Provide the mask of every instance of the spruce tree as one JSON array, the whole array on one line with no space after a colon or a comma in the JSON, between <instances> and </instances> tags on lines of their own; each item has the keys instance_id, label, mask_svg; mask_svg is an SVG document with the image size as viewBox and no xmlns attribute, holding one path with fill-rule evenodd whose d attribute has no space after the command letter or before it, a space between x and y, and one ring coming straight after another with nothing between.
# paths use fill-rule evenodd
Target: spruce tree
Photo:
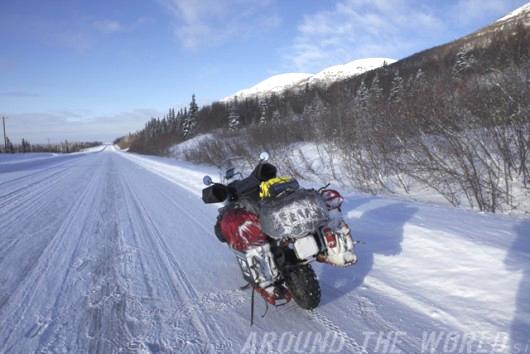
<instances>
[{"instance_id":1,"label":"spruce tree","mask_svg":"<svg viewBox=\"0 0 530 354\"><path fill-rule=\"evenodd\" d=\"M237 103L237 99L235 99L230 106L228 118L228 126L229 130L234 131L238 129L240 125L240 116L238 110Z\"/></svg>"},{"instance_id":2,"label":"spruce tree","mask_svg":"<svg viewBox=\"0 0 530 354\"><path fill-rule=\"evenodd\" d=\"M399 103L401 100L403 92L403 80L400 75L398 71L400 70L396 71L393 79L391 85L390 94L389 98L392 103Z\"/></svg>"},{"instance_id":3,"label":"spruce tree","mask_svg":"<svg viewBox=\"0 0 530 354\"><path fill-rule=\"evenodd\" d=\"M267 113L268 109L266 99L261 99L259 104L260 110L260 117L258 123L258 125L262 126L266 124L267 122Z\"/></svg>"},{"instance_id":4,"label":"spruce tree","mask_svg":"<svg viewBox=\"0 0 530 354\"><path fill-rule=\"evenodd\" d=\"M476 64L476 60L474 56L470 53L470 49L463 47L456 53L456 60L454 65L452 69L453 76L458 79L459 79L467 72Z\"/></svg>"},{"instance_id":5,"label":"spruce tree","mask_svg":"<svg viewBox=\"0 0 530 354\"><path fill-rule=\"evenodd\" d=\"M195 94L192 95L192 100L190 103L189 109L184 119L183 130L184 137L188 138L189 137L194 134L193 133L197 123L197 119L198 107L196 103Z\"/></svg>"}]
</instances>

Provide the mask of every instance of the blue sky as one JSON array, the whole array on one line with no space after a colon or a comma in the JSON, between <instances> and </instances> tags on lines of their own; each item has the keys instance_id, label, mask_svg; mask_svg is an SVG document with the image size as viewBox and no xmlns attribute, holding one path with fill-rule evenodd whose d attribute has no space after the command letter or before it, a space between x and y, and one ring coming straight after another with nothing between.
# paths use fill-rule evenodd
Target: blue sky
<instances>
[{"instance_id":1,"label":"blue sky","mask_svg":"<svg viewBox=\"0 0 530 354\"><path fill-rule=\"evenodd\" d=\"M150 117L164 114L168 108L186 106L194 92L201 104L208 103L250 86L274 74L289 72L316 72L328 66L366 57L387 57L400 59L419 51L458 38L492 22L527 2L527 0L457 0L435 1L397 0L345 0L337 1L315 0L137 0L29 0L23 1L1 0L0 8L0 114L7 117L8 136L18 142L23 136L33 142L72 140L109 140L141 128Z\"/></svg>"}]
</instances>

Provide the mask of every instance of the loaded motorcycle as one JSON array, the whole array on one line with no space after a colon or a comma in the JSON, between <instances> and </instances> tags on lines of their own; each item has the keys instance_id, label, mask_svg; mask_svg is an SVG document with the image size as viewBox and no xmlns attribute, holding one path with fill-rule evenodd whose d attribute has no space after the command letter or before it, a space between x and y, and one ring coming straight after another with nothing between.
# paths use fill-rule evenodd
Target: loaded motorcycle
<instances>
[{"instance_id":1,"label":"loaded motorcycle","mask_svg":"<svg viewBox=\"0 0 530 354\"><path fill-rule=\"evenodd\" d=\"M215 233L219 240L227 243L237 259L244 279L252 289L260 294L268 304L279 306L288 302L292 299L303 309L314 309L319 305L321 294L318 279L311 265L312 260L340 267L352 266L357 260L354 248L356 242L352 238L349 227L344 221L341 214L342 197L337 191L323 187L318 190L301 188L296 179L289 177L277 177L277 170L275 166L267 162L269 155L262 152L259 162L250 175L245 178L232 167L226 170L221 183L214 183L209 175L203 178L203 183L208 186L202 191L202 198L205 203L226 203L220 208L215 227Z\"/></svg>"}]
</instances>

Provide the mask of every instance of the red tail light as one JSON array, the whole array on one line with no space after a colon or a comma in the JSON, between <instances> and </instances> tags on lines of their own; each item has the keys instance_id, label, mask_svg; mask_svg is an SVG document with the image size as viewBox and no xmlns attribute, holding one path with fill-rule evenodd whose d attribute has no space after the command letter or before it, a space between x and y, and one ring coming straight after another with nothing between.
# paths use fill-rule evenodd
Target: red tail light
<instances>
[{"instance_id":1,"label":"red tail light","mask_svg":"<svg viewBox=\"0 0 530 354\"><path fill-rule=\"evenodd\" d=\"M320 192L324 200L326 205L329 210L338 209L340 212L340 209L344 200L344 199L338 191L330 189L326 189Z\"/></svg>"},{"instance_id":2,"label":"red tail light","mask_svg":"<svg viewBox=\"0 0 530 354\"><path fill-rule=\"evenodd\" d=\"M324 229L323 230L324 236L326 240L327 245L329 248L333 248L337 246L336 237L335 235L330 228L326 228Z\"/></svg>"}]
</instances>

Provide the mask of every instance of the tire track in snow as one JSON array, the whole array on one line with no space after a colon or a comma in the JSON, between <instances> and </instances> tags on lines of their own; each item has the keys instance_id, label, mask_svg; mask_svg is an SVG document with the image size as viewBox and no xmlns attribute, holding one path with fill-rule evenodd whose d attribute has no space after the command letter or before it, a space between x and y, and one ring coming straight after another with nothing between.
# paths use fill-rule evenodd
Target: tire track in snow
<instances>
[{"instance_id":1,"label":"tire track in snow","mask_svg":"<svg viewBox=\"0 0 530 354\"><path fill-rule=\"evenodd\" d=\"M122 204L123 200L120 178L113 164L106 169L105 178L105 187L102 192L100 207L97 212L96 229L93 233L98 236L96 258L91 262L93 275L89 293L86 300L88 323L84 330L88 339L87 349L89 353L114 352L123 348L124 343L130 343L134 337L132 333L133 320L129 315L129 308L133 300L130 293L128 275L122 271L125 266L127 251L124 238L124 233L120 224L119 208Z\"/></svg>"},{"instance_id":2,"label":"tire track in snow","mask_svg":"<svg viewBox=\"0 0 530 354\"><path fill-rule=\"evenodd\" d=\"M12 190L7 193L0 196L0 208L8 204L11 200L15 200L17 196L25 191L33 189L41 184L46 183L44 182L49 182L53 183L54 181L52 178L68 170L67 168L64 168L47 175L44 177L31 182L19 188ZM3 182L0 190L9 189ZM48 169L44 171L49 172Z\"/></svg>"},{"instance_id":3,"label":"tire track in snow","mask_svg":"<svg viewBox=\"0 0 530 354\"><path fill-rule=\"evenodd\" d=\"M16 331L20 330L20 322L13 323L12 319L24 318L27 312L31 309L33 304L38 301L39 297L51 290L46 281L46 276L50 274L49 270L56 261L64 256L65 246L74 243L74 249L78 246L79 238L76 243L69 234L75 223L79 219L83 219L83 215L86 211L85 205L87 200L94 195L94 190L97 186L97 173L92 173L89 182L69 212L58 230L34 262L34 266L25 274L15 290L8 300L0 310L0 318L5 319L0 325L1 328L10 328L5 333L0 331L0 348L7 348L8 352L17 344L17 340L12 337ZM11 304L15 307L5 309ZM66 278L63 275L62 280Z\"/></svg>"},{"instance_id":4,"label":"tire track in snow","mask_svg":"<svg viewBox=\"0 0 530 354\"><path fill-rule=\"evenodd\" d=\"M131 202L127 201L127 208L130 212L134 212L136 219L130 219L134 234L141 235L143 241L148 243L141 248L141 252L145 252L150 251L155 252L155 257L151 257L152 261L156 259L155 267L159 268L159 272L165 275L164 279L169 287L169 294L172 298L174 303L178 304L183 302L182 293L178 290L177 281L175 275L167 261L167 257L160 249L160 245L153 241L153 232L148 227L148 223L144 216L145 211L140 207L139 202L132 189L126 181L124 185L127 191L126 195ZM179 337L180 341L179 345L181 349L185 349L187 344L196 345L204 345L206 336L204 329L202 333L196 324L192 323L195 336L200 339L198 340L189 337L189 333L185 333L183 337ZM150 272L154 271L153 267L149 267ZM160 296L165 294L156 294Z\"/></svg>"},{"instance_id":5,"label":"tire track in snow","mask_svg":"<svg viewBox=\"0 0 530 354\"><path fill-rule=\"evenodd\" d=\"M18 242L23 241L19 231L20 231L21 222L32 223L32 216L36 213L42 213L43 210L58 210L55 208L49 208L50 204L55 203L55 199L50 199L49 196L58 189L65 189L62 183L66 178L73 174L64 172L60 177L51 181L51 183L45 184L45 187L35 188L36 186L26 191L22 197L9 202L16 205L10 205L6 203L0 207L0 210L7 209L0 218L0 222L5 236L0 243L0 262L3 258L3 255L7 254L14 245Z\"/></svg>"},{"instance_id":6,"label":"tire track in snow","mask_svg":"<svg viewBox=\"0 0 530 354\"><path fill-rule=\"evenodd\" d=\"M28 319L25 325L16 331L17 336L24 339L24 348L47 352L111 352L116 353L130 350L123 344L132 342L135 320L130 315L135 315L134 310L139 300L130 294L127 274L125 269L129 250L125 244L123 231L120 226L120 198L123 193L116 178L120 176L114 169L113 162L108 155L102 165L98 159L98 166L90 171L90 175L96 175L95 187L88 194L88 199L84 198L82 213L68 214L77 227L69 228L68 237L64 241L72 238L71 247L65 248L63 256L53 256L54 261L46 276L58 284L49 298L51 302L30 304L33 310L24 316ZM34 324L27 326L31 314L36 315ZM64 266L57 269L58 261Z\"/></svg>"},{"instance_id":7,"label":"tire track in snow","mask_svg":"<svg viewBox=\"0 0 530 354\"><path fill-rule=\"evenodd\" d=\"M0 208L7 209L7 213L4 216L6 221L11 220L14 215L8 215L11 213L16 212L21 209L36 209L34 203L46 197L48 192L53 191L55 187L59 186L61 189L65 189L61 183L74 174L71 169L64 169L42 179L34 183L25 186L19 189L15 195L0 197ZM51 177L57 177L55 178L49 178Z\"/></svg>"},{"instance_id":8,"label":"tire track in snow","mask_svg":"<svg viewBox=\"0 0 530 354\"><path fill-rule=\"evenodd\" d=\"M356 303L363 321L363 323L369 324L373 328L373 332L396 333L401 332L399 328L397 328L385 319L376 308L375 304L368 298L363 296L356 296L350 295L347 297ZM412 348L421 348L421 342L418 338L405 336L400 336L399 347L407 345L408 349L402 349L405 353Z\"/></svg>"},{"instance_id":9,"label":"tire track in snow","mask_svg":"<svg viewBox=\"0 0 530 354\"><path fill-rule=\"evenodd\" d=\"M149 212L143 207L136 194L126 182L128 193L131 197L138 216L142 219L142 224L145 230L144 234L156 237L156 241L152 237L148 237L152 249L156 251L160 258L159 266L163 267L169 279L175 295L178 295L183 304L191 302L198 298L198 294L189 280L182 270L178 262L170 252L167 244L164 240L160 231L149 215ZM201 318L209 316L194 307L191 307L190 313L193 324L198 333L202 347L210 352L216 352L232 342L225 335L215 322L211 322ZM177 284L184 285L180 289ZM217 343L211 344L214 339Z\"/></svg>"},{"instance_id":10,"label":"tire track in snow","mask_svg":"<svg viewBox=\"0 0 530 354\"><path fill-rule=\"evenodd\" d=\"M11 208L0 208L0 225L2 225L2 236L0 240L0 267L4 268L0 276L0 310L20 285L23 279L37 264L35 260L39 257L63 224L66 216L78 197L86 187L86 184L81 184L72 177L72 171L66 172L54 179L54 185L44 190L33 188L27 193L35 198L32 203L30 199L26 200L26 207L15 206ZM84 171L77 170L79 174Z\"/></svg>"},{"instance_id":11,"label":"tire track in snow","mask_svg":"<svg viewBox=\"0 0 530 354\"><path fill-rule=\"evenodd\" d=\"M34 172L29 172L26 174L12 178L13 179L0 180L0 187L10 187L12 183L15 185L26 179L38 176L38 175L50 172L50 170L54 169L59 168L65 165L68 165L73 160L67 160L59 163L51 164L47 169L45 165L38 169ZM23 169L16 171L17 170L6 172L5 173L17 173L15 172L25 171ZM1 170L1 164L0 166L0 174L5 172ZM66 169L69 167L67 166L64 168Z\"/></svg>"},{"instance_id":12,"label":"tire track in snow","mask_svg":"<svg viewBox=\"0 0 530 354\"><path fill-rule=\"evenodd\" d=\"M207 227L194 215L181 204L177 203L175 199L170 198L167 194L160 190L158 190L160 196L166 200L171 204L177 208L181 213L187 217L187 219L204 231L204 234L212 236L212 239L216 239L212 232L212 227ZM208 293L209 296L222 293L226 297L231 298L236 298L235 303L237 304L241 304L241 301L237 299L240 294L244 292L238 288L236 289L229 289L221 291L213 292ZM250 296L245 296L245 302L247 302ZM245 320L248 319L244 316ZM235 259L232 260L235 262Z\"/></svg>"},{"instance_id":13,"label":"tire track in snow","mask_svg":"<svg viewBox=\"0 0 530 354\"><path fill-rule=\"evenodd\" d=\"M324 314L315 308L314 310L307 311L312 319L320 324L329 331L334 333L342 339L344 343L351 353L361 353L366 354L368 353L365 348L358 344L356 340L351 337L332 321Z\"/></svg>"},{"instance_id":14,"label":"tire track in snow","mask_svg":"<svg viewBox=\"0 0 530 354\"><path fill-rule=\"evenodd\" d=\"M323 279L320 279L321 286L324 291L337 294L340 297L344 296L350 303L350 305L345 307L342 311L345 311L348 318L357 319L364 324L369 326L373 332L396 333L400 332L401 330L385 319L383 315L377 310L376 306L369 298L357 293L345 293L338 290ZM403 336L400 339L400 346L408 346L407 349L402 349L406 352L411 348L417 348L421 347L421 341L413 337L411 338ZM325 309L319 309L320 313Z\"/></svg>"}]
</instances>

